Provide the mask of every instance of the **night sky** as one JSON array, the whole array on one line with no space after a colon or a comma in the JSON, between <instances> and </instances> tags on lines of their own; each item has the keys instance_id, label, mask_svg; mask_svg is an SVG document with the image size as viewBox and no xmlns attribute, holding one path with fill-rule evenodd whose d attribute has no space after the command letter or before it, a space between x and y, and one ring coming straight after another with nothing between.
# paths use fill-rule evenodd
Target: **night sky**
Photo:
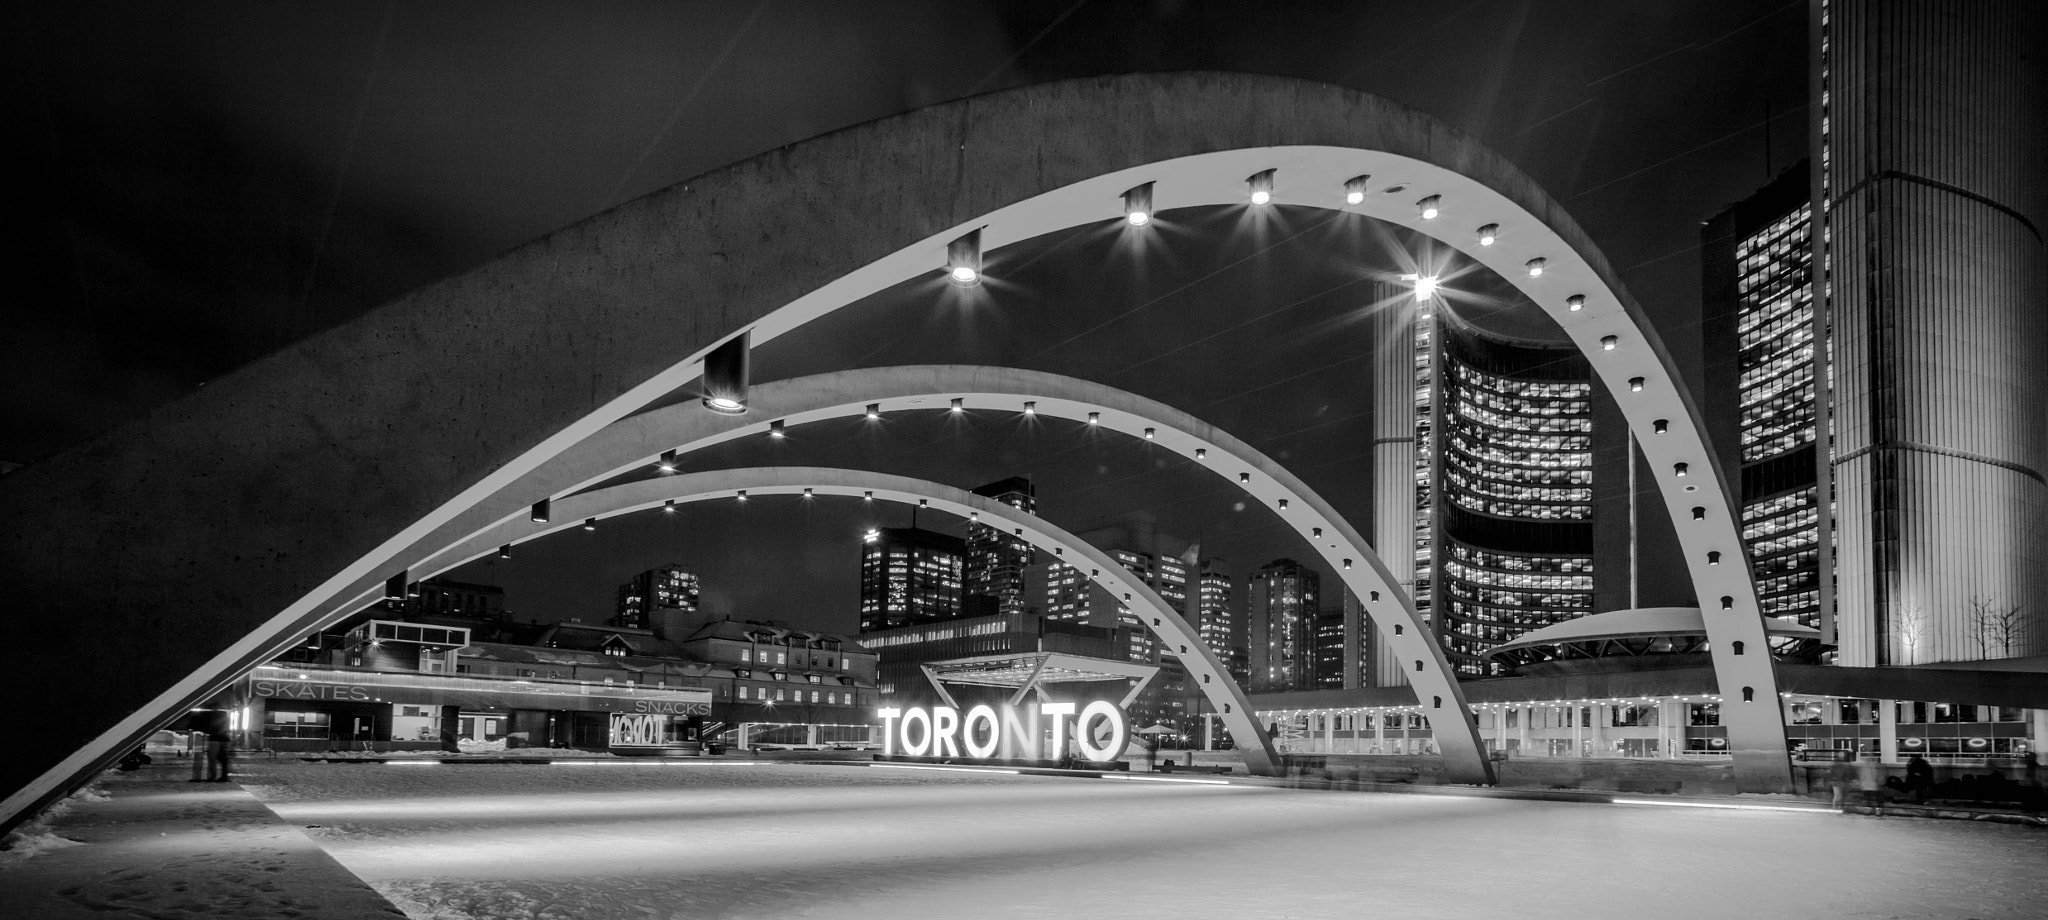
<instances>
[{"instance_id":1,"label":"night sky","mask_svg":"<svg viewBox=\"0 0 2048 920\"><path fill-rule=\"evenodd\" d=\"M1589 231L1689 372L1697 372L1698 223L1805 155L1806 3L1602 3L790 2L674 4L14 4L9 11L13 162L28 164L14 199L10 308L0 313L0 460L33 463L100 436L244 363L593 213L773 147L940 101L1042 81L1106 73L1200 69L1277 74L1350 86L1420 108L1519 164ZM1227 208L1166 213L1143 248L1108 227L1081 228L988 253L989 285L970 299L929 278L907 283L756 350L757 382L859 365L1003 363L1092 378L1174 404L1265 449L1369 531L1368 351L1361 346L1375 276L1421 245L1322 210L1282 208L1253 221ZM1268 512L1240 507L1229 485L1148 447L1065 423L987 412L796 428L786 443L748 442L691 461L692 468L763 463L850 465L971 486L1018 473L1035 477L1046 517L1077 532L1144 510L1167 532L1229 558L1240 578L1276 556L1307 554ZM616 584L650 565L677 560L701 572L711 610L851 632L856 618L858 533L871 524L907 524L909 510L794 500L702 504L683 514L618 520L534 542L511 562L470 565L452 577L503 584L521 617L604 619ZM1460 280L1459 310L1523 333L1527 324L1489 278Z\"/></svg>"}]
</instances>

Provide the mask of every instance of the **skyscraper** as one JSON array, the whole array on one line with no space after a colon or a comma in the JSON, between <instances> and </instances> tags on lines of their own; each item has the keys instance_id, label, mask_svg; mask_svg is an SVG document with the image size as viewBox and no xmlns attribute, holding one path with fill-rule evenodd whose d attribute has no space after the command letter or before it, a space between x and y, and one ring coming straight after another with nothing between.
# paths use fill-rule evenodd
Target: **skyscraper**
<instances>
[{"instance_id":1,"label":"skyscraper","mask_svg":"<svg viewBox=\"0 0 2048 920\"><path fill-rule=\"evenodd\" d=\"M1236 604L1235 584L1224 558L1200 560L1196 577L1196 588L1192 596L1191 618L1201 637L1234 679L1242 686L1247 681L1248 657L1245 622Z\"/></svg>"},{"instance_id":2,"label":"skyscraper","mask_svg":"<svg viewBox=\"0 0 2048 920\"><path fill-rule=\"evenodd\" d=\"M993 526L973 522L968 528L965 542L964 589L967 595L993 598L998 612L1017 613L1026 610L1025 573L1033 562L1034 550L1028 542ZM1027 477L1011 477L973 489L974 494L988 497L1034 515L1037 508L1034 485Z\"/></svg>"},{"instance_id":3,"label":"skyscraper","mask_svg":"<svg viewBox=\"0 0 2048 920\"><path fill-rule=\"evenodd\" d=\"M1279 692L1315 689L1316 624L1320 610L1320 574L1292 559L1279 559L1267 564L1251 579L1248 590L1251 692Z\"/></svg>"},{"instance_id":4,"label":"skyscraper","mask_svg":"<svg viewBox=\"0 0 2048 920\"><path fill-rule=\"evenodd\" d=\"M1707 357L1705 371L1708 432L1733 480L1738 481L1743 537L1764 614L1821 630L1825 641L1833 641L1832 580L1821 576L1831 558L1828 474L1831 456L1820 437L1825 371L1817 340L1813 292L1810 175L1804 160L1753 195L1716 215L1702 226L1702 346Z\"/></svg>"},{"instance_id":5,"label":"skyscraper","mask_svg":"<svg viewBox=\"0 0 2048 920\"><path fill-rule=\"evenodd\" d=\"M673 563L639 573L630 581L618 587L616 594L616 609L610 625L631 628L653 628L664 613L691 614L697 611L700 594L700 583L697 575L684 569L680 563Z\"/></svg>"},{"instance_id":6,"label":"skyscraper","mask_svg":"<svg viewBox=\"0 0 2048 920\"><path fill-rule=\"evenodd\" d=\"M1485 651L1530 630L1593 612L1593 386L1588 362L1570 346L1509 339L1465 323L1437 300L1418 301L1402 286L1382 284L1374 323L1378 343L1375 448L1377 475L1374 544L1398 573L1404 556L1412 560L1411 594L1457 673L1480 677L1498 668L1482 657ZM1391 661L1378 661L1379 679L1398 684L1401 672Z\"/></svg>"},{"instance_id":7,"label":"skyscraper","mask_svg":"<svg viewBox=\"0 0 2048 920\"><path fill-rule=\"evenodd\" d=\"M1864 666L2048 653L2044 541L2048 530L2048 443L2041 362L2048 354L2048 254L2041 235L2048 114L2041 99L2043 7L2028 0L1929 3L1823 0L1813 6L1816 175L1812 194L1821 226L1823 359L1832 367L1833 481L1837 513L1837 635L1840 664ZM2022 614L2019 632L1988 636L1974 611L1987 607Z\"/></svg>"},{"instance_id":8,"label":"skyscraper","mask_svg":"<svg viewBox=\"0 0 2048 920\"><path fill-rule=\"evenodd\" d=\"M910 527L906 528L881 528L870 532L864 541L861 559L861 633L957 617L963 613L962 571L965 548L963 540L941 533Z\"/></svg>"}]
</instances>

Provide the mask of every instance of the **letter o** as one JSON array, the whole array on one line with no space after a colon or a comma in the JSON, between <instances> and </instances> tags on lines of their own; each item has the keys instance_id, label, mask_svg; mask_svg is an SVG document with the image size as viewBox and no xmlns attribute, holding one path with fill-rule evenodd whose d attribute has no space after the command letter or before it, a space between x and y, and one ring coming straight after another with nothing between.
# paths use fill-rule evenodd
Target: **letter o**
<instances>
[{"instance_id":1,"label":"letter o","mask_svg":"<svg viewBox=\"0 0 2048 920\"><path fill-rule=\"evenodd\" d=\"M998 726L996 714L990 706L984 704L971 707L965 717L962 727L962 741L969 757L984 758L993 756L997 748L999 740ZM985 743L976 741L976 723L986 723L988 730L988 737Z\"/></svg>"},{"instance_id":2,"label":"letter o","mask_svg":"<svg viewBox=\"0 0 2048 920\"><path fill-rule=\"evenodd\" d=\"M906 708L901 721L900 735L902 748L909 756L924 756L930 748L934 739L929 711L922 707ZM921 737L914 745L911 740L911 727L914 722L921 722L923 726Z\"/></svg>"},{"instance_id":3,"label":"letter o","mask_svg":"<svg viewBox=\"0 0 2048 920\"><path fill-rule=\"evenodd\" d=\"M1128 744L1128 730L1123 713L1112 703L1106 700L1098 700L1088 704L1082 711L1076 721L1075 732L1080 753L1092 761L1105 761L1122 756ZM1094 744L1090 723L1094 718L1101 718L1107 721L1110 727L1110 736L1107 742L1099 747Z\"/></svg>"}]
</instances>

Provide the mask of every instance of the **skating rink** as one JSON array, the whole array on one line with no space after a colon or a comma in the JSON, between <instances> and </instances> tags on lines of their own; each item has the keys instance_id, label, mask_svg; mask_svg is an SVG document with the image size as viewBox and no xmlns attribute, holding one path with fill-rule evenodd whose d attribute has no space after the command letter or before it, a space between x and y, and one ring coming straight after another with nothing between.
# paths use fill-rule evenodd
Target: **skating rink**
<instances>
[{"instance_id":1,"label":"skating rink","mask_svg":"<svg viewBox=\"0 0 2048 920\"><path fill-rule=\"evenodd\" d=\"M1182 918L1778 918L2037 918L2048 916L2048 830L1977 822L1658 806L1604 805L782 763L543 765L349 765L251 762L238 779L414 918Z\"/></svg>"}]
</instances>

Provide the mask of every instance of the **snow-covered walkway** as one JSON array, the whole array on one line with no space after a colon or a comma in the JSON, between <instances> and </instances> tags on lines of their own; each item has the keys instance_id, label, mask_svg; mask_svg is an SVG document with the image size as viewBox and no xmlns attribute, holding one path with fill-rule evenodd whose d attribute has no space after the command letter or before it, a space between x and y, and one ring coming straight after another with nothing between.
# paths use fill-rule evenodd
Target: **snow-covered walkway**
<instances>
[{"instance_id":1,"label":"snow-covered walkway","mask_svg":"<svg viewBox=\"0 0 2048 920\"><path fill-rule=\"evenodd\" d=\"M266 802L416 918L867 918L1497 916L1579 918L2040 917L2048 903L2048 833L2026 827L1804 813L1604 805L792 764L389 766L253 763L244 781Z\"/></svg>"}]
</instances>

